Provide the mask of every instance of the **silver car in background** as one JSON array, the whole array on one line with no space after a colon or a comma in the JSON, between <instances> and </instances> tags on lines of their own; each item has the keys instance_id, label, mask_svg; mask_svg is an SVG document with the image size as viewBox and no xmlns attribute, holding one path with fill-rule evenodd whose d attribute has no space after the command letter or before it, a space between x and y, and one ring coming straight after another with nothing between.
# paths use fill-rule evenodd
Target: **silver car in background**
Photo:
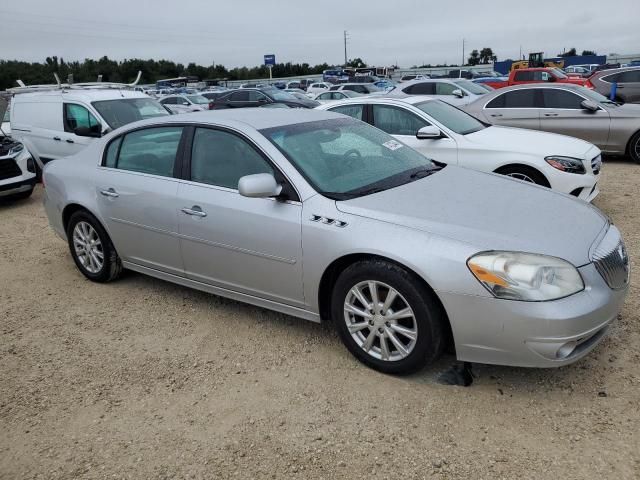
<instances>
[{"instance_id":1,"label":"silver car in background","mask_svg":"<svg viewBox=\"0 0 640 480\"><path fill-rule=\"evenodd\" d=\"M489 93L472 103L461 108L482 121L490 124L525 128L562 134L580 138L598 146L604 154L617 155L627 155L640 164L640 105L636 104L619 105L594 91L577 85L555 83L553 84L528 84L503 88Z\"/></svg>"},{"instance_id":2,"label":"silver car in background","mask_svg":"<svg viewBox=\"0 0 640 480\"><path fill-rule=\"evenodd\" d=\"M513 179L435 163L390 136L359 120L329 112L282 109L240 109L173 116L130 124L105 136L77 155L46 164L44 205L52 228L68 243L75 265L88 279L99 282L115 280L123 268L317 322L332 319L345 345L359 360L380 371L399 374L419 370L451 345L461 361L549 368L574 362L594 349L618 314L628 289L629 263L620 233L599 210L571 197Z\"/></svg>"}]
</instances>

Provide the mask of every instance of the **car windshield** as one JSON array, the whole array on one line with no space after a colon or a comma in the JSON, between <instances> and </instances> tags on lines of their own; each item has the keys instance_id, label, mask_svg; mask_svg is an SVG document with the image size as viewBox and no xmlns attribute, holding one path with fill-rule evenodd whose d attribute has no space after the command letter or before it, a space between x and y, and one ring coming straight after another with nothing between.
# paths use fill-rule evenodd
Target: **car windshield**
<instances>
[{"instance_id":1,"label":"car windshield","mask_svg":"<svg viewBox=\"0 0 640 480\"><path fill-rule=\"evenodd\" d=\"M156 101L150 98L127 98L121 99L109 100L92 102L93 106L112 129L116 129L122 126L133 122L150 118L170 115L169 112Z\"/></svg>"},{"instance_id":2,"label":"car windshield","mask_svg":"<svg viewBox=\"0 0 640 480\"><path fill-rule=\"evenodd\" d=\"M552 70L554 74L557 78L564 79L568 78L568 77L561 69L557 68L553 68Z\"/></svg>"},{"instance_id":3,"label":"car windshield","mask_svg":"<svg viewBox=\"0 0 640 480\"><path fill-rule=\"evenodd\" d=\"M191 103L196 104L207 104L209 103L209 99L201 95L197 94L198 95L187 95L186 97Z\"/></svg>"},{"instance_id":4,"label":"car windshield","mask_svg":"<svg viewBox=\"0 0 640 480\"><path fill-rule=\"evenodd\" d=\"M287 92L276 89L270 89L267 93L270 97L274 99L274 100L287 101L298 100L292 94Z\"/></svg>"},{"instance_id":5,"label":"car windshield","mask_svg":"<svg viewBox=\"0 0 640 480\"><path fill-rule=\"evenodd\" d=\"M486 93L486 90L474 83L468 80L463 79L461 80L454 80L454 83L463 88L469 92L478 95L482 95Z\"/></svg>"},{"instance_id":6,"label":"car windshield","mask_svg":"<svg viewBox=\"0 0 640 480\"><path fill-rule=\"evenodd\" d=\"M279 149L319 193L336 200L345 200L393 188L429 175L441 168L432 161L396 140L387 134L363 122L350 118L344 118L294 124L265 129L260 132Z\"/></svg>"},{"instance_id":7,"label":"car windshield","mask_svg":"<svg viewBox=\"0 0 640 480\"><path fill-rule=\"evenodd\" d=\"M470 115L444 102L436 100L432 100L419 103L414 106L426 113L439 123L456 133L463 135L471 134L486 128L486 126Z\"/></svg>"},{"instance_id":8,"label":"car windshield","mask_svg":"<svg viewBox=\"0 0 640 480\"><path fill-rule=\"evenodd\" d=\"M584 96L593 101L599 103L611 105L618 105L617 103L611 100L599 93L593 90L587 88L581 87L583 88L579 88L579 93Z\"/></svg>"}]
</instances>

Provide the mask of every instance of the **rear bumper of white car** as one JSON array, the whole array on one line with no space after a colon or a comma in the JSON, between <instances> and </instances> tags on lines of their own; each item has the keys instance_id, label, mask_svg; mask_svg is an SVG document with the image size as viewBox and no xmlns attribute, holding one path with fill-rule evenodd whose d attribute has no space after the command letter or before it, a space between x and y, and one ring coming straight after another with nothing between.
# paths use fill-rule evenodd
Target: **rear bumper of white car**
<instances>
[{"instance_id":1,"label":"rear bumper of white car","mask_svg":"<svg viewBox=\"0 0 640 480\"><path fill-rule=\"evenodd\" d=\"M628 289L614 290L608 286L592 263L579 269L586 286L584 291L560 300L545 302L523 302L438 292L451 321L458 360L481 363L528 367L556 367L573 363L588 354L602 339L620 311Z\"/></svg>"}]
</instances>

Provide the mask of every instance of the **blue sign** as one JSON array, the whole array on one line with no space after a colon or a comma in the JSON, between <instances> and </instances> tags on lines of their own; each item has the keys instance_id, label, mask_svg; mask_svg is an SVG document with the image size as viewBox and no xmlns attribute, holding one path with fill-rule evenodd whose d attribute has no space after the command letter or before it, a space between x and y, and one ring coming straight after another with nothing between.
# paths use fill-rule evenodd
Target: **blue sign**
<instances>
[{"instance_id":1,"label":"blue sign","mask_svg":"<svg viewBox=\"0 0 640 480\"><path fill-rule=\"evenodd\" d=\"M264 62L265 66L275 66L276 64L276 62L275 55L271 54L267 54L269 55L264 55Z\"/></svg>"}]
</instances>

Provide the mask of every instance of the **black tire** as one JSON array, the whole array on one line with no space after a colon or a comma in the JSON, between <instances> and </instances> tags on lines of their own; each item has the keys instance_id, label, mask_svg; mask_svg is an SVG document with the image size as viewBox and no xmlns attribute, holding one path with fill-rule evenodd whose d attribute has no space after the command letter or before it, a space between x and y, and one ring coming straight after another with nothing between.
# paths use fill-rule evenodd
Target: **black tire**
<instances>
[{"instance_id":1,"label":"black tire","mask_svg":"<svg viewBox=\"0 0 640 480\"><path fill-rule=\"evenodd\" d=\"M28 198L32 195L34 189L32 186L32 188L26 191L10 195L3 198L1 199L4 201L10 202L24 200Z\"/></svg>"},{"instance_id":2,"label":"black tire","mask_svg":"<svg viewBox=\"0 0 640 480\"><path fill-rule=\"evenodd\" d=\"M86 278L95 282L104 283L112 281L118 278L122 271L122 266L121 261L108 235L98 220L90 213L84 210L80 210L72 214L67 227L67 235L69 248L73 259L77 267ZM96 272L90 272L80 259L76 251L73 238L74 230L80 222L84 222L90 225L96 233L100 241L102 249L103 259L102 267Z\"/></svg>"},{"instance_id":3,"label":"black tire","mask_svg":"<svg viewBox=\"0 0 640 480\"><path fill-rule=\"evenodd\" d=\"M513 165L498 169L496 173L520 179L524 181L530 181L519 177L524 176L529 178L532 183L550 188L549 182L543 174L534 168L524 165Z\"/></svg>"},{"instance_id":4,"label":"black tire","mask_svg":"<svg viewBox=\"0 0 640 480\"><path fill-rule=\"evenodd\" d=\"M632 160L637 163L640 163L640 130L632 137L629 143L628 153Z\"/></svg>"},{"instance_id":5,"label":"black tire","mask_svg":"<svg viewBox=\"0 0 640 480\"><path fill-rule=\"evenodd\" d=\"M446 338L446 316L434 293L410 272L395 264L380 260L366 260L355 263L344 270L337 279L332 293L331 308L332 317L339 335L347 348L358 360L370 367L383 373L396 374L408 374L418 371L439 357L444 350ZM406 357L393 361L376 358L367 352L358 344L349 331L345 314L344 306L352 288L361 283L368 281L381 282L396 290L413 311L418 334L413 347ZM373 330L369 330L369 335L373 335Z\"/></svg>"}]
</instances>

